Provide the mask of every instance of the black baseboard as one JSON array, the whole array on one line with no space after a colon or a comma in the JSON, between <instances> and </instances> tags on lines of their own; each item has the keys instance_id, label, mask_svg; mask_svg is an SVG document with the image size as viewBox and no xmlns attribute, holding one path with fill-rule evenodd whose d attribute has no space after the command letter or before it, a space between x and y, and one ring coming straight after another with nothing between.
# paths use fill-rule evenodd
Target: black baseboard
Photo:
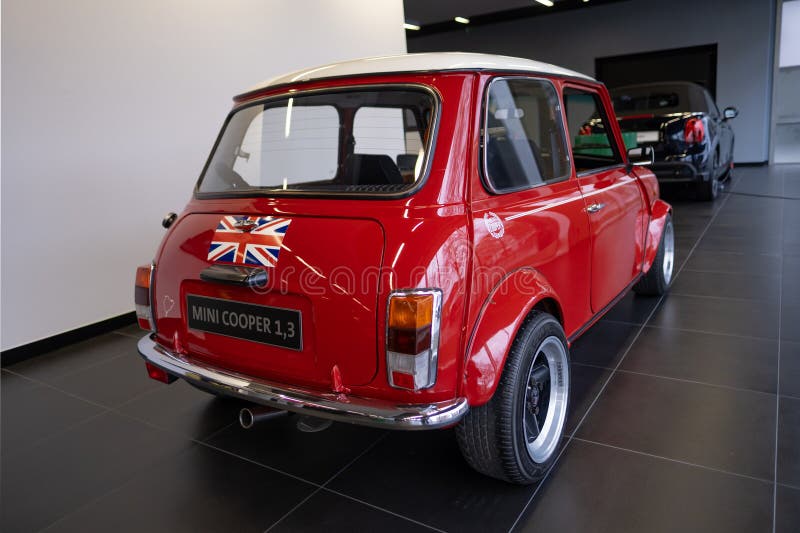
<instances>
[{"instance_id":1,"label":"black baseboard","mask_svg":"<svg viewBox=\"0 0 800 533\"><path fill-rule=\"evenodd\" d=\"M768 161L764 161L762 162L743 162L741 163L735 162L735 167L757 167L766 166L768 165Z\"/></svg>"},{"instance_id":2,"label":"black baseboard","mask_svg":"<svg viewBox=\"0 0 800 533\"><path fill-rule=\"evenodd\" d=\"M59 348L72 344L136 323L136 317L135 312L130 312L37 341L0 352L0 363L3 368L14 364L52 351Z\"/></svg>"}]
</instances>

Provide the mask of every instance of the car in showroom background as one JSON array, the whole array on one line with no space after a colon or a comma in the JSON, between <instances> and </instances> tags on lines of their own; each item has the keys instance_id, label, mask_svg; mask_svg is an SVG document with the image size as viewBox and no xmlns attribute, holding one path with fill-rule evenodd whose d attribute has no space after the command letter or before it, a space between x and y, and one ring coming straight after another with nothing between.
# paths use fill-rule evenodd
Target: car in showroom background
<instances>
[{"instance_id":1,"label":"car in showroom background","mask_svg":"<svg viewBox=\"0 0 800 533\"><path fill-rule=\"evenodd\" d=\"M188 205L180 215L165 217L166 233L152 263L137 269L135 298L139 324L150 332L138 343L150 377L168 383L180 378L215 395L235 397L252 403L241 412L242 426L289 411L305 416L390 429L417 430L453 427L465 460L481 473L521 485L540 480L556 458L566 422L571 385L568 347L631 289L646 295L662 295L672 282L674 238L670 206L660 199L657 179L643 161L628 158L606 87L586 75L531 60L477 54L439 53L404 55L338 63L276 78L237 96ZM600 149L575 146L588 119L604 131Z\"/></svg>"},{"instance_id":2,"label":"car in showroom background","mask_svg":"<svg viewBox=\"0 0 800 533\"><path fill-rule=\"evenodd\" d=\"M648 146L653 149L655 161L651 167L662 184L686 184L695 188L697 198L703 200L714 200L719 194L722 182L730 176L733 166L734 134L729 122L739 114L735 107L728 107L721 113L709 92L700 85L689 82L659 82L618 87L610 90L614 106L627 146Z\"/></svg>"}]
</instances>

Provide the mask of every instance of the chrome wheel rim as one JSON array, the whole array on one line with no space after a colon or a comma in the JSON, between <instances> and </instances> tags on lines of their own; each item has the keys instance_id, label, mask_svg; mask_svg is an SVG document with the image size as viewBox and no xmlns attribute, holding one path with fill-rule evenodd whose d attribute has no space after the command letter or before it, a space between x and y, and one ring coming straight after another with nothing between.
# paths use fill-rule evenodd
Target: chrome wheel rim
<instances>
[{"instance_id":1,"label":"chrome wheel rim","mask_svg":"<svg viewBox=\"0 0 800 533\"><path fill-rule=\"evenodd\" d=\"M533 461L540 464L548 460L557 447L566 419L569 383L566 348L558 337L549 336L540 344L532 360L527 377L523 410L523 423L528 454Z\"/></svg>"},{"instance_id":2,"label":"chrome wheel rim","mask_svg":"<svg viewBox=\"0 0 800 533\"><path fill-rule=\"evenodd\" d=\"M662 263L664 281L667 286L670 284L673 272L674 264L674 254L675 250L674 241L674 232L672 223L670 219L665 226L663 236L664 249L663 264Z\"/></svg>"}]
</instances>

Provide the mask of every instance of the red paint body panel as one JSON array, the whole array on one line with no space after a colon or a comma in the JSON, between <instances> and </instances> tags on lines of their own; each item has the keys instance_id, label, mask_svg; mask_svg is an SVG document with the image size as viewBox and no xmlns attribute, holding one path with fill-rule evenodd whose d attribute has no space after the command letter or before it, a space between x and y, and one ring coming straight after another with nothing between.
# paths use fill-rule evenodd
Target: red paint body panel
<instances>
[{"instance_id":1,"label":"red paint body panel","mask_svg":"<svg viewBox=\"0 0 800 533\"><path fill-rule=\"evenodd\" d=\"M630 176L623 167L603 171L583 176L579 179L580 187L587 208L591 205L599 205L603 206L598 212L589 214L592 240L591 265L591 307L593 312L599 312L627 287L640 271L643 257L645 224L647 219L647 210L636 177Z\"/></svg>"},{"instance_id":2,"label":"red paint body panel","mask_svg":"<svg viewBox=\"0 0 800 533\"><path fill-rule=\"evenodd\" d=\"M669 204L659 199L654 204L648 230L647 245L645 259L643 267L643 272L648 272L654 261L657 254L661 237L666 221L667 215L671 214L672 210Z\"/></svg>"},{"instance_id":3,"label":"red paint body panel","mask_svg":"<svg viewBox=\"0 0 800 533\"><path fill-rule=\"evenodd\" d=\"M470 405L479 405L488 401L497 387L508 351L524 319L539 301L549 297L558 302L557 295L541 273L529 267L523 267L503 277L491 291L478 312L478 316L469 345L469 352L462 381L461 392L469 401Z\"/></svg>"},{"instance_id":4,"label":"red paint body panel","mask_svg":"<svg viewBox=\"0 0 800 533\"><path fill-rule=\"evenodd\" d=\"M658 199L658 187L650 173L621 167L578 178L574 172L561 182L496 196L484 188L481 172L481 128L484 90L494 73L471 71L365 76L300 83L290 88L298 90L385 84L420 84L431 88L440 97L440 117L429 174L419 190L406 198L370 199L266 197L193 199L165 236L155 259L154 306L159 342L173 349L177 344L187 357L256 377L330 391L344 386L355 396L415 403L466 397L473 406L488 401L496 388L509 348L526 314L546 297L557 306L568 338L597 318L596 314L640 275L660 237L668 205ZM439 288L443 292L437 379L431 388L414 392L389 387L386 374L386 302L392 289ZM270 270L269 292L201 282L198 274L211 263L206 258L215 223L224 215L277 215L291 219L277 266ZM186 293L300 310L303 322L303 350L295 351L186 329ZM248 95L239 104L289 91L288 86ZM607 204L601 216L591 217L585 207L595 200ZM585 82L600 93L608 111L612 108L603 85ZM623 145L616 120L610 125L617 143ZM560 93L565 83L559 77L549 77Z\"/></svg>"}]
</instances>

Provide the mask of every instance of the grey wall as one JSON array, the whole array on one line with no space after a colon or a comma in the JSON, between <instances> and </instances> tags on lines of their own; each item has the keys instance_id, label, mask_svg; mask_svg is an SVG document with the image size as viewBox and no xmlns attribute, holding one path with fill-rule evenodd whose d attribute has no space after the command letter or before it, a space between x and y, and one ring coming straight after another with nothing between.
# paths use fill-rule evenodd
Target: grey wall
<instances>
[{"instance_id":1,"label":"grey wall","mask_svg":"<svg viewBox=\"0 0 800 533\"><path fill-rule=\"evenodd\" d=\"M372 0L229 0L225 2L186 0L70 0L2 0L2 350L8 349L133 310L134 267L151 261L163 232L159 222L167 211L182 211L231 103L232 96L262 80L297 69L354 57L405 52L402 1L384 1L376 11Z\"/></svg>"},{"instance_id":2,"label":"grey wall","mask_svg":"<svg viewBox=\"0 0 800 533\"><path fill-rule=\"evenodd\" d=\"M718 43L717 102L720 108L735 104L741 113L733 123L736 135L735 160L739 163L768 161L773 34L775 4L770 0L631 0L614 4L470 28L464 30L408 39L409 52L456 50L504 54L546 61L594 76L594 58L708 44Z\"/></svg>"}]
</instances>

